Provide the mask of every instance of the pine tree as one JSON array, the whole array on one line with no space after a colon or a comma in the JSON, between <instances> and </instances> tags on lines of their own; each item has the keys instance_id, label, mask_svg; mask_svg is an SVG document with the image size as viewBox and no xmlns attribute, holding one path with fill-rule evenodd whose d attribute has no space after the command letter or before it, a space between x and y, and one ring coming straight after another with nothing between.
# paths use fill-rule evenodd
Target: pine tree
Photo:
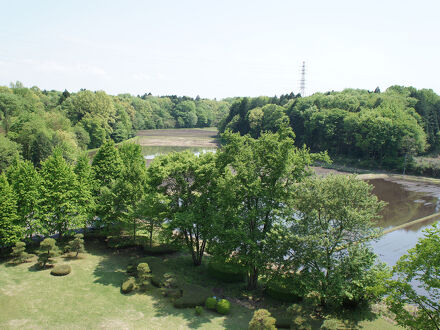
<instances>
[{"instance_id":1,"label":"pine tree","mask_svg":"<svg viewBox=\"0 0 440 330\"><path fill-rule=\"evenodd\" d=\"M78 202L78 185L76 176L71 166L66 162L62 156L62 150L56 149L52 155L47 160L42 163L41 175L42 177L40 206L43 222L47 231L52 234L58 231L60 239L69 228L76 228L80 226L84 223L81 214L82 210Z\"/></svg>"},{"instance_id":2,"label":"pine tree","mask_svg":"<svg viewBox=\"0 0 440 330\"><path fill-rule=\"evenodd\" d=\"M0 246L8 246L12 245L21 239L23 229L19 226L18 222L17 209L16 199L11 186L10 186L4 173L0 174Z\"/></svg>"},{"instance_id":3,"label":"pine tree","mask_svg":"<svg viewBox=\"0 0 440 330\"><path fill-rule=\"evenodd\" d=\"M40 242L40 249L38 252L38 263L41 268L45 268L47 263L52 264L56 262L53 258L59 255L59 250L57 246L56 247L56 243L55 239L51 238L47 238Z\"/></svg>"},{"instance_id":4,"label":"pine tree","mask_svg":"<svg viewBox=\"0 0 440 330\"><path fill-rule=\"evenodd\" d=\"M11 255L13 258L13 262L17 263L22 263L28 260L30 256L25 250L26 248L26 244L23 242L18 242L14 245L16 246L12 248L13 252L12 251Z\"/></svg>"},{"instance_id":5,"label":"pine tree","mask_svg":"<svg viewBox=\"0 0 440 330\"><path fill-rule=\"evenodd\" d=\"M68 247L70 252L76 252L75 258L76 257L78 257L78 254L81 253L85 252L83 234L77 234L73 237L75 238L68 243Z\"/></svg>"},{"instance_id":6,"label":"pine tree","mask_svg":"<svg viewBox=\"0 0 440 330\"><path fill-rule=\"evenodd\" d=\"M22 161L18 159L9 167L7 173L8 179L17 198L17 211L19 219L19 223L21 227L25 228L26 235L30 237L41 229L41 225L36 215L38 211L38 201L40 194L39 190L41 182L41 178L34 166L30 161Z\"/></svg>"}]
</instances>

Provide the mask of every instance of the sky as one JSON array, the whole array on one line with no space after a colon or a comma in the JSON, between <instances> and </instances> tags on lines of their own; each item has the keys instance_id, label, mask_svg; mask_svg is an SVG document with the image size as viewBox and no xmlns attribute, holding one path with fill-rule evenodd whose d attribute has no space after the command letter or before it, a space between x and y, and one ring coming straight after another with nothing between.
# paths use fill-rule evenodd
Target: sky
<instances>
[{"instance_id":1,"label":"sky","mask_svg":"<svg viewBox=\"0 0 440 330\"><path fill-rule=\"evenodd\" d=\"M395 84L420 88L430 88L440 95L440 1L373 0L365 1L234 0L117 1L47 0L0 1L0 85L6 85L19 80L27 87L37 85L40 89L77 91L82 88L105 91L110 94L128 93L138 95L150 92L154 95L182 95L221 99L226 97L241 96L277 95L299 91L302 61L306 63L306 95L347 88L358 88L372 90L379 86L382 91Z\"/></svg>"}]
</instances>

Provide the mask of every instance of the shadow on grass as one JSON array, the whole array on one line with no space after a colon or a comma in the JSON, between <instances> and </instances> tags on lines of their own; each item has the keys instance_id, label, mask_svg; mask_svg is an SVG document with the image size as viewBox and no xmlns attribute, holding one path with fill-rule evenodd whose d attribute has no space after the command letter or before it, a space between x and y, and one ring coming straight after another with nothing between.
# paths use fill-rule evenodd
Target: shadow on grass
<instances>
[{"instance_id":1,"label":"shadow on grass","mask_svg":"<svg viewBox=\"0 0 440 330\"><path fill-rule=\"evenodd\" d=\"M116 287L120 287L123 281L127 278L126 269L131 257L137 257L133 252L114 250L93 244L88 247L89 254L100 257L101 259L93 272L95 278L94 283L97 283L105 285L110 285Z\"/></svg>"},{"instance_id":2,"label":"shadow on grass","mask_svg":"<svg viewBox=\"0 0 440 330\"><path fill-rule=\"evenodd\" d=\"M208 324L214 319L219 318L223 318L222 325L227 329L246 329L251 317L251 313L245 313L242 309L235 305L232 305L231 313L228 315L222 315L212 311L204 309L202 315L195 315L195 308L175 308L170 298L162 297L158 289L154 289L154 291L147 292L153 299L153 307L155 311L155 317L167 317L172 316L184 319L188 323L184 325L189 328L199 328Z\"/></svg>"},{"instance_id":3,"label":"shadow on grass","mask_svg":"<svg viewBox=\"0 0 440 330\"><path fill-rule=\"evenodd\" d=\"M364 303L366 304L361 304L356 307L352 308L343 308L337 311L333 311L330 315L344 323L345 326L349 328L358 328L360 322L367 321L375 321L380 317L379 314L372 312L371 305Z\"/></svg>"}]
</instances>

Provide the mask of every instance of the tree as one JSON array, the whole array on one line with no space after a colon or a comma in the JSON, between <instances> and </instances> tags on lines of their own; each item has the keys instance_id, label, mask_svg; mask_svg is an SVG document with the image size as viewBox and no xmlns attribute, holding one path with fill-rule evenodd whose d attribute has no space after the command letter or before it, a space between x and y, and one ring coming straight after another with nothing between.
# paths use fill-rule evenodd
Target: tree
<instances>
[{"instance_id":1,"label":"tree","mask_svg":"<svg viewBox=\"0 0 440 330\"><path fill-rule=\"evenodd\" d=\"M90 218L94 216L93 212L95 209L95 201L92 194L92 191L94 184L92 169L90 164L88 155L85 153L80 155L77 161L73 170L76 175L77 179L77 198L79 210L79 214L84 217L83 221L86 227L90 219Z\"/></svg>"},{"instance_id":2,"label":"tree","mask_svg":"<svg viewBox=\"0 0 440 330\"><path fill-rule=\"evenodd\" d=\"M40 242L40 248L37 253L38 255L38 263L40 267L41 268L45 268L47 263L51 264L55 263L54 257L58 256L59 254L59 250L57 246L56 247L56 243L55 239L51 238L45 238L44 240Z\"/></svg>"},{"instance_id":3,"label":"tree","mask_svg":"<svg viewBox=\"0 0 440 330\"><path fill-rule=\"evenodd\" d=\"M136 237L137 224L138 220L136 212L138 206L143 197L146 177L146 170L145 161L142 154L142 150L139 144L126 143L121 146L119 150L123 164L121 172L112 189L114 197L114 201L116 216L116 220L131 224L133 229L133 241L135 241Z\"/></svg>"},{"instance_id":4,"label":"tree","mask_svg":"<svg viewBox=\"0 0 440 330\"><path fill-rule=\"evenodd\" d=\"M179 231L182 235L188 249L192 256L193 262L196 266L201 264L206 246L215 235L216 222L214 219L218 209L215 193L216 187L215 179L217 175L215 160L215 155L211 153L202 154L198 156L188 152L174 153L159 158L151 163L148 169L148 179L151 186L159 193L165 195L168 201L166 205L167 217L170 221L170 227Z\"/></svg>"},{"instance_id":5,"label":"tree","mask_svg":"<svg viewBox=\"0 0 440 330\"><path fill-rule=\"evenodd\" d=\"M8 169L7 173L8 179L15 194L17 199L17 212L19 219L20 226L25 229L25 233L29 237L39 232L41 225L37 216L38 212L38 203L40 196L40 191L41 177L31 162L27 160L23 161L17 159Z\"/></svg>"},{"instance_id":6,"label":"tree","mask_svg":"<svg viewBox=\"0 0 440 330\"><path fill-rule=\"evenodd\" d=\"M112 140L107 140L99 149L93 159L92 163L93 175L97 185L96 187L98 192L100 187L106 186L110 186L111 182L115 180L119 177L123 165L118 150Z\"/></svg>"},{"instance_id":7,"label":"tree","mask_svg":"<svg viewBox=\"0 0 440 330\"><path fill-rule=\"evenodd\" d=\"M284 128L276 133L263 133L259 139L254 139L248 136L242 136L228 132L221 136L225 143L218 156L219 162L224 169L223 174L219 179L219 185L222 221L223 230L218 235L216 242L217 253L228 256L233 252L241 263L247 267L247 283L249 289L256 289L258 277L262 270L266 268L271 258L265 252L266 247L265 240L273 225L277 223L293 196L294 186L310 173L307 168L316 157L312 155L305 149L298 149L294 147L293 133L290 129Z\"/></svg>"},{"instance_id":8,"label":"tree","mask_svg":"<svg viewBox=\"0 0 440 330\"><path fill-rule=\"evenodd\" d=\"M66 231L71 228L77 228L83 224L83 211L78 202L78 184L76 176L71 166L63 159L61 149L55 149L54 153L45 161L42 163L41 174L42 179L41 188L41 198L39 203L40 207L40 217L45 228L51 234L58 232L60 239Z\"/></svg>"},{"instance_id":9,"label":"tree","mask_svg":"<svg viewBox=\"0 0 440 330\"><path fill-rule=\"evenodd\" d=\"M18 263L22 263L28 260L30 256L26 251L26 244L23 242L18 242L14 245L16 246L12 248L13 252L12 250L11 256L13 257L13 261L18 264Z\"/></svg>"},{"instance_id":10,"label":"tree","mask_svg":"<svg viewBox=\"0 0 440 330\"><path fill-rule=\"evenodd\" d=\"M0 176L0 246L8 246L12 245L21 239L22 237L23 228L19 227L18 220L17 211L16 198L12 189L7 180L6 176L3 172Z\"/></svg>"},{"instance_id":11,"label":"tree","mask_svg":"<svg viewBox=\"0 0 440 330\"><path fill-rule=\"evenodd\" d=\"M301 269L301 273L311 291L315 291L321 294L323 304L357 303L374 297L368 296L378 294L376 290L382 280L387 274L382 273L380 269L387 269L382 265L374 265L376 257L366 242L378 235L378 231L375 227L375 220L379 217L378 213L385 203L378 201L377 197L371 194L372 187L354 176L330 175L324 178L311 177L296 187L294 204L288 224L287 229L291 234L290 247L296 255L296 270Z\"/></svg>"},{"instance_id":12,"label":"tree","mask_svg":"<svg viewBox=\"0 0 440 330\"><path fill-rule=\"evenodd\" d=\"M270 312L265 309L259 309L255 311L251 320L249 323L249 330L277 330L276 325L275 327L276 322L275 318L272 317Z\"/></svg>"},{"instance_id":13,"label":"tree","mask_svg":"<svg viewBox=\"0 0 440 330\"><path fill-rule=\"evenodd\" d=\"M69 252L76 252L75 258L76 257L77 258L79 253L81 253L85 252L84 247L84 243L83 234L78 233L80 234L75 234L74 239L69 242L68 245Z\"/></svg>"},{"instance_id":14,"label":"tree","mask_svg":"<svg viewBox=\"0 0 440 330\"><path fill-rule=\"evenodd\" d=\"M20 145L10 140L6 137L0 135L0 173L8 168L13 162L15 158L19 157Z\"/></svg>"},{"instance_id":15,"label":"tree","mask_svg":"<svg viewBox=\"0 0 440 330\"><path fill-rule=\"evenodd\" d=\"M407 254L401 257L393 269L393 280L388 281L388 296L386 300L391 311L396 315L395 319L399 325L413 329L440 329L440 224L436 223L430 228L424 230L424 237L420 239L415 247L409 250ZM417 306L415 310L407 307L411 305Z\"/></svg>"}]
</instances>

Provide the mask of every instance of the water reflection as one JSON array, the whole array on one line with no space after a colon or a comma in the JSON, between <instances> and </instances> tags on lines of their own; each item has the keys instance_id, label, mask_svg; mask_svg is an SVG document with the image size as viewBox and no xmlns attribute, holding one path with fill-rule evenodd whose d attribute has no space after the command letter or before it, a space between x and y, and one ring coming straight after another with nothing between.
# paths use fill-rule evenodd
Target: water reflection
<instances>
[{"instance_id":1,"label":"water reflection","mask_svg":"<svg viewBox=\"0 0 440 330\"><path fill-rule=\"evenodd\" d=\"M367 181L374 186L373 192L379 199L389 203L381 212L383 217L378 224L382 228L386 229L404 224L409 222L435 213L439 211L440 186L416 182L402 181L387 179L375 179ZM405 228L407 230L418 231L428 224L424 223L419 223Z\"/></svg>"}]
</instances>

